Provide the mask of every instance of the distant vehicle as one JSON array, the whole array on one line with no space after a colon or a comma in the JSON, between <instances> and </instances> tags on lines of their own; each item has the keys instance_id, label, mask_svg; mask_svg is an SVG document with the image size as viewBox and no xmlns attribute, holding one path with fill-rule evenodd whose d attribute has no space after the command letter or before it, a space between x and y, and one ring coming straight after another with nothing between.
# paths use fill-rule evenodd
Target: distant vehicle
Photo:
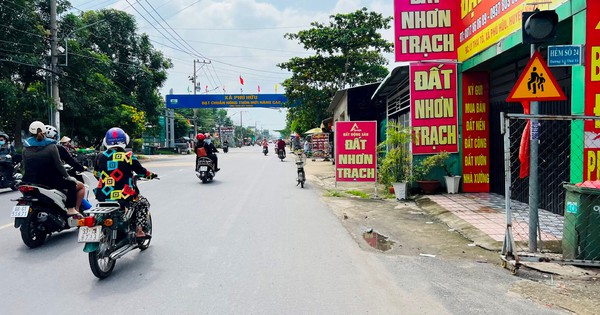
<instances>
[{"instance_id":1,"label":"distant vehicle","mask_svg":"<svg viewBox=\"0 0 600 315\"><path fill-rule=\"evenodd\" d=\"M175 147L180 154L189 154L193 152L194 143L192 139L188 137L181 137L176 139L175 140Z\"/></svg>"}]
</instances>

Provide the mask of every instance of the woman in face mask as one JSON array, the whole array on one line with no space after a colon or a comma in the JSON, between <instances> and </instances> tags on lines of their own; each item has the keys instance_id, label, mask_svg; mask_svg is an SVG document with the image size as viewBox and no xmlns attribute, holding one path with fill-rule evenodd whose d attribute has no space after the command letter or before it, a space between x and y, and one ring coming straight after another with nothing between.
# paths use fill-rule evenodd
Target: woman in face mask
<instances>
[{"instance_id":1,"label":"woman in face mask","mask_svg":"<svg viewBox=\"0 0 600 315\"><path fill-rule=\"evenodd\" d=\"M0 155L5 155L9 154L14 156L15 152L14 148L9 142L9 138L7 134L1 131L0 132Z\"/></svg>"}]
</instances>

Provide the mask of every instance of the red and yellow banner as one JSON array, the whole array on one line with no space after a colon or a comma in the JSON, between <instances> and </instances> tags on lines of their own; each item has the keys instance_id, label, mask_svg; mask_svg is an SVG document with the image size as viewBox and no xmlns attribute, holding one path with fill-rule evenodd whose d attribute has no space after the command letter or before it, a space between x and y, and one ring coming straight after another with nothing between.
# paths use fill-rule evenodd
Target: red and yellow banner
<instances>
[{"instance_id":1,"label":"red and yellow banner","mask_svg":"<svg viewBox=\"0 0 600 315\"><path fill-rule=\"evenodd\" d=\"M596 116L600 116L600 1L587 1L586 25L585 66L585 115ZM589 180L596 180L600 179L600 120L595 121L585 121L584 128L584 181Z\"/></svg>"},{"instance_id":2,"label":"red and yellow banner","mask_svg":"<svg viewBox=\"0 0 600 315\"><path fill-rule=\"evenodd\" d=\"M463 114L462 118L463 122L462 127L462 145L463 159L462 163L463 173L463 192L489 192L490 188L489 181L490 170L489 163L489 81L488 73L484 72L464 72L462 76L462 104Z\"/></svg>"},{"instance_id":3,"label":"red and yellow banner","mask_svg":"<svg viewBox=\"0 0 600 315\"><path fill-rule=\"evenodd\" d=\"M408 61L431 60L441 59L452 60L456 60L456 45L458 44L456 34L458 20L456 0L394 0L395 54L397 62Z\"/></svg>"},{"instance_id":4,"label":"red and yellow banner","mask_svg":"<svg viewBox=\"0 0 600 315\"><path fill-rule=\"evenodd\" d=\"M377 121L355 121L341 122L339 121L335 123L335 147L336 181L341 182L376 182L377 158Z\"/></svg>"},{"instance_id":5,"label":"red and yellow banner","mask_svg":"<svg viewBox=\"0 0 600 315\"><path fill-rule=\"evenodd\" d=\"M535 5L528 5L526 0L459 0L459 20L457 34L458 44L457 53L459 61L464 61L487 48L495 44L503 38L520 29L522 24L522 12L530 12L537 8L541 10L549 10L554 9L568 0L548 0Z\"/></svg>"},{"instance_id":6,"label":"red and yellow banner","mask_svg":"<svg viewBox=\"0 0 600 315\"><path fill-rule=\"evenodd\" d=\"M410 65L411 91L411 124L415 136L412 147L414 154L433 154L444 151L452 153L458 152L457 81L457 69L456 64L434 63L414 63Z\"/></svg>"}]
</instances>

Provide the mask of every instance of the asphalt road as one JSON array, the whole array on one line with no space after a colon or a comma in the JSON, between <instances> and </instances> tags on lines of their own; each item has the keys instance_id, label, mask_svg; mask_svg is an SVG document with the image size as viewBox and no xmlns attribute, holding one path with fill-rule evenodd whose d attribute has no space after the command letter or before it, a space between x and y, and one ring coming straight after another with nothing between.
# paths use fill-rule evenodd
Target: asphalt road
<instances>
[{"instance_id":1,"label":"asphalt road","mask_svg":"<svg viewBox=\"0 0 600 315\"><path fill-rule=\"evenodd\" d=\"M61 314L81 312L110 312L116 314L416 314L560 314L509 293L510 285L518 279L490 265L418 257L394 256L362 250L333 214L319 192L309 182L304 190L296 186L293 155L281 162L271 153L265 157L257 146L231 149L229 153L220 155L220 171L213 183L203 184L194 176L194 156L177 156L148 161L144 165L161 176L161 180L140 183L141 193L149 199L154 223L152 244L146 252L135 251L118 260L113 274L105 280L97 280L89 270L87 254L83 252L75 230L55 234L41 247L33 250L24 246L8 215L19 192L0 190L0 314Z\"/></svg>"}]
</instances>

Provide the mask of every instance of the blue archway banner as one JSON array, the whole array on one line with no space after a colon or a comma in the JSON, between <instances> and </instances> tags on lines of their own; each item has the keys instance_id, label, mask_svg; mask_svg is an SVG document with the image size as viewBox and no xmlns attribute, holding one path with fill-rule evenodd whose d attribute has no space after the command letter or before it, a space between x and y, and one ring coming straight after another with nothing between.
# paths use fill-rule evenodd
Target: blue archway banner
<instances>
[{"instance_id":1,"label":"blue archway banner","mask_svg":"<svg viewBox=\"0 0 600 315\"><path fill-rule=\"evenodd\" d=\"M287 101L286 95L280 94L219 94L221 95L213 94L194 95L186 94L170 94L166 96L166 104L167 108L253 108L273 108L282 107Z\"/></svg>"}]
</instances>

